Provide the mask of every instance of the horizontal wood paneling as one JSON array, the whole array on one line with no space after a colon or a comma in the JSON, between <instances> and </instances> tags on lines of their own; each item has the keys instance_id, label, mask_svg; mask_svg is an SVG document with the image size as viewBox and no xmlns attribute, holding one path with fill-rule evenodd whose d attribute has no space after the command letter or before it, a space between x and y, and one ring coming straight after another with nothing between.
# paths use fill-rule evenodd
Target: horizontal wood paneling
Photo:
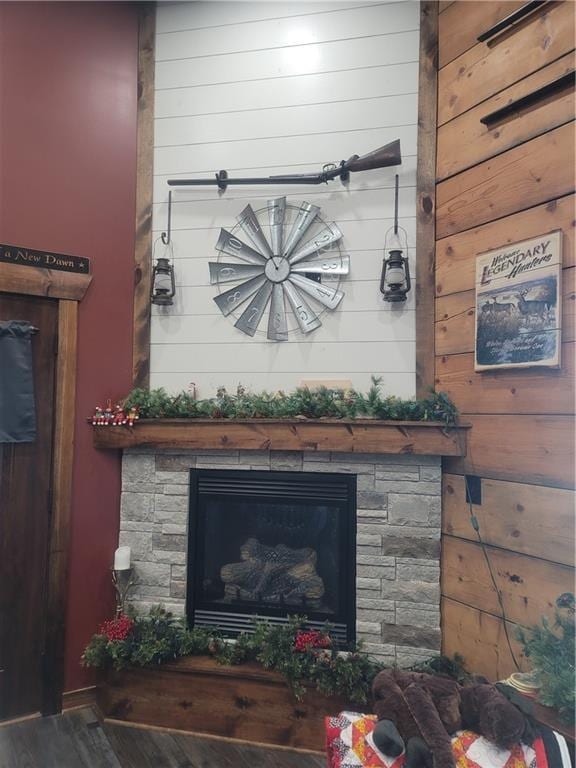
<instances>
[{"instance_id":1,"label":"horizontal wood paneling","mask_svg":"<svg viewBox=\"0 0 576 768\"><path fill-rule=\"evenodd\" d=\"M267 342L264 336L242 346L242 364L249 372L264 372L271 370L302 373L307 370L306 359L313 368L316 355L321 355L323 372L331 374L341 369L344 359L351 372L365 370L378 365L378 359L386 360L387 369L392 371L407 372L414 370L414 342L405 340L402 345L395 341L385 342L338 342L330 344L325 342L304 342L286 343L271 356L265 354ZM184 372L192 368L195 375L199 373L220 371L224 373L237 365L238 342L227 342L218 344L169 343L151 346L151 357L153 368L156 372Z\"/></svg>"},{"instance_id":2,"label":"horizontal wood paneling","mask_svg":"<svg viewBox=\"0 0 576 768\"><path fill-rule=\"evenodd\" d=\"M213 115L188 116L168 118L156 122L155 129L156 148L188 145L192 137L195 144L208 142L253 141L262 138L286 137L293 135L331 133L335 127L341 132L374 127L383 128L414 123L417 117L416 89L414 84L410 93L356 100L351 93L347 111L343 111L340 103L293 106L274 109L258 109L228 113L223 120L215 121Z\"/></svg>"},{"instance_id":3,"label":"horizontal wood paneling","mask_svg":"<svg viewBox=\"0 0 576 768\"><path fill-rule=\"evenodd\" d=\"M474 351L475 315L475 290L470 290L439 297L436 302L436 355L456 354ZM562 341L574 341L576 328L575 324L576 304L576 269L573 267L562 271Z\"/></svg>"},{"instance_id":4,"label":"horizontal wood paneling","mask_svg":"<svg viewBox=\"0 0 576 768\"><path fill-rule=\"evenodd\" d=\"M417 2L320 4L183 2L157 4L153 237L157 241L167 222L168 178L213 177L214 172L226 168L231 178L319 172L323 165L366 153L400 137L403 165L351 176L350 182L315 186L231 186L223 193L215 187L176 189L173 194L171 255L174 259L177 291L173 307L152 309L151 384L175 390L194 382L200 396L210 397L221 383L234 390L239 382L252 389L287 389L307 378L327 379L335 374L365 389L371 372L383 374L385 390L410 397L415 391L415 283L405 307L393 309L384 303L379 288L385 232L392 226L395 172L400 175L400 223L407 231L411 262L415 268L417 128L420 6ZM306 200L321 206L323 219L336 222L344 234L340 248L351 256L351 273L340 282L344 297L336 312L322 312L322 328L307 337L301 334L289 308L290 342L281 345L266 340L267 314L253 340L234 328L234 318L223 318L212 298L222 290L208 283L208 262L219 258L215 248L221 226L229 230L248 201L256 210L280 194L293 204ZM155 258L163 254L163 245L156 241Z\"/></svg>"},{"instance_id":5,"label":"horizontal wood paneling","mask_svg":"<svg viewBox=\"0 0 576 768\"><path fill-rule=\"evenodd\" d=\"M165 34L161 32L157 35L156 56L157 61L205 57L209 58L266 49L282 50L289 47L291 54L297 56L300 50L305 57L308 47L348 39L369 38L381 34L386 36L419 29L418 4L413 2L366 5L361 14L355 7L302 16L297 11L306 9L306 4L294 5L295 14L287 18L253 21L250 26L250 34L241 35L235 25L205 27L201 29L181 29Z\"/></svg>"},{"instance_id":6,"label":"horizontal wood paneling","mask_svg":"<svg viewBox=\"0 0 576 768\"><path fill-rule=\"evenodd\" d=\"M574 535L575 521L574 510L576 498L573 491L525 484L487 479L481 479L481 504L471 506L479 522L482 538L488 544L570 566L574 566L575 544ZM466 500L466 488L465 479L462 475L443 474L443 533L478 541L470 521L470 507Z\"/></svg>"},{"instance_id":7,"label":"horizontal wood paneling","mask_svg":"<svg viewBox=\"0 0 576 768\"><path fill-rule=\"evenodd\" d=\"M445 470L451 473L479 475L483 477L574 489L574 416L528 415L488 415L466 414L464 421L472 426L468 436L468 452L465 458L446 460Z\"/></svg>"},{"instance_id":8,"label":"horizontal wood paneling","mask_svg":"<svg viewBox=\"0 0 576 768\"><path fill-rule=\"evenodd\" d=\"M449 355L436 358L436 388L448 394L462 413L511 413L573 414L575 410L575 342L562 344L561 356L562 364L561 369L537 368L474 372L474 353ZM549 397L552 390L555 396Z\"/></svg>"},{"instance_id":9,"label":"horizontal wood paneling","mask_svg":"<svg viewBox=\"0 0 576 768\"><path fill-rule=\"evenodd\" d=\"M561 91L543 99L489 126L482 123L480 119L510 103L533 92L574 69L575 59L573 52L512 86L440 127L437 134L438 148L437 179L441 180L574 119L575 106L574 95L574 85L568 85Z\"/></svg>"},{"instance_id":10,"label":"horizontal wood paneling","mask_svg":"<svg viewBox=\"0 0 576 768\"><path fill-rule=\"evenodd\" d=\"M363 155L402 136L402 152L411 155L416 155L416 126L388 127L376 126L367 128L359 125L357 131L335 132L331 134L317 133L268 138L259 133L256 124L253 138L242 141L198 144L190 138L191 143L181 147L160 147L155 150L155 174L171 175L177 174L187 176L191 173L212 174L215 169L224 168L228 170L240 166L260 166L276 169L280 167L295 164L308 166L308 172L315 170L319 163L339 162L353 154ZM339 181L332 184L332 190L338 189ZM393 168L379 174L393 173ZM267 175L275 174L275 170L271 170ZM289 126L286 133L292 133ZM200 190L200 195L205 195L204 191Z\"/></svg>"},{"instance_id":11,"label":"horizontal wood paneling","mask_svg":"<svg viewBox=\"0 0 576 768\"><path fill-rule=\"evenodd\" d=\"M569 195L560 199L519 212L515 214L445 238L437 241L436 252L436 292L437 296L473 289L475 285L475 258L477 254L514 242L534 237L556 229L563 230L562 247L563 263L564 267L574 266L576 262L575 233L575 209L576 201L574 195Z\"/></svg>"},{"instance_id":12,"label":"horizontal wood paneling","mask_svg":"<svg viewBox=\"0 0 576 768\"><path fill-rule=\"evenodd\" d=\"M314 343L357 342L409 341L414 339L414 311L397 314L391 310L385 311L377 309L354 312L334 312L330 321L317 330ZM204 343L202 344L221 343L229 342L229 335L222 323L216 307L211 315L190 315L175 317L159 317L153 331L152 344ZM235 343L245 346L254 344L258 340L243 334ZM375 285L374 290L375 294L379 293ZM284 344L300 343L288 341Z\"/></svg>"},{"instance_id":13,"label":"horizontal wood paneling","mask_svg":"<svg viewBox=\"0 0 576 768\"><path fill-rule=\"evenodd\" d=\"M172 230L175 240L179 239L180 228L189 229L206 229L211 228L215 230L213 248L218 238L220 226L231 230L236 224L236 217L246 204L247 200L227 199L217 201L209 200L173 202L172 217ZM334 193L331 197L316 196L314 191L309 192L305 200L329 208L331 221L343 221L350 220L360 223L366 220L377 220L394 204L394 188L370 189L356 193L354 198L355 204L351 204L350 198L346 195ZM404 218L414 213L416 202L416 187L404 187L402 191L402 199L399 203L399 216ZM254 197L253 209L265 208L269 197ZM162 206L156 205L154 211L160 213ZM265 232L270 233L266 223L262 224ZM383 245L383 233L381 233L381 248ZM291 203L297 203L292 197Z\"/></svg>"},{"instance_id":14,"label":"horizontal wood paneling","mask_svg":"<svg viewBox=\"0 0 576 768\"><path fill-rule=\"evenodd\" d=\"M376 66L368 68L308 75L304 81L300 75L283 78L281 89L275 79L239 82L231 89L228 83L162 90L156 93L155 113L157 120L188 115L213 115L248 110L262 110L341 101L343 95L355 100L368 99L416 91L418 87L418 61Z\"/></svg>"},{"instance_id":15,"label":"horizontal wood paneling","mask_svg":"<svg viewBox=\"0 0 576 768\"><path fill-rule=\"evenodd\" d=\"M501 619L445 597L443 597L441 607L443 634L442 652L449 656L457 653L463 656L468 668L478 674L484 675L490 680L495 681L504 679L517 670L511 655ZM515 636L517 625L508 622L508 633L516 658L524 670L530 669L529 665L522 655L522 648Z\"/></svg>"},{"instance_id":16,"label":"horizontal wood paneling","mask_svg":"<svg viewBox=\"0 0 576 768\"><path fill-rule=\"evenodd\" d=\"M289 18L294 16L294 6L292 0L279 0L273 3L239 3L235 0L223 0L217 3L207 2L196 2L193 15L184 2L165 3L162 7L162 12L158 15L157 26L159 33L176 32L186 29L199 29L217 27L222 27L266 20ZM357 3L351 2L306 2L306 7L299 16L321 14L355 7Z\"/></svg>"},{"instance_id":17,"label":"horizontal wood paneling","mask_svg":"<svg viewBox=\"0 0 576 768\"><path fill-rule=\"evenodd\" d=\"M305 76L351 68L344 63L353 62L355 68L361 68L418 61L418 28L414 30L387 36L385 29L376 30L371 38L359 38L303 46L295 45L264 49L219 56L181 59L174 61L158 61L156 69L157 89L176 88L251 80L281 79L298 75ZM251 32L245 27L242 32L246 37ZM359 14L363 13L361 8L355 11Z\"/></svg>"},{"instance_id":18,"label":"horizontal wood paneling","mask_svg":"<svg viewBox=\"0 0 576 768\"><path fill-rule=\"evenodd\" d=\"M549 132L444 181L437 185L437 235L439 239L564 195L574 191L575 139L574 122Z\"/></svg>"},{"instance_id":19,"label":"horizontal wood paneling","mask_svg":"<svg viewBox=\"0 0 576 768\"><path fill-rule=\"evenodd\" d=\"M574 568L490 546L486 546L494 577L501 593L508 620L527 626L538 623L543 615L553 619L555 607L555 598L563 592L572 591L574 583ZM500 617L501 611L482 549L479 544L445 534L442 545L443 566L442 573L442 594L448 597Z\"/></svg>"},{"instance_id":20,"label":"horizontal wood paneling","mask_svg":"<svg viewBox=\"0 0 576 768\"><path fill-rule=\"evenodd\" d=\"M538 624L542 615L552 616L556 597L574 585L574 414L575 302L574 95L567 90L495 123L489 131L479 119L535 90L574 68L574 3L549 3L486 43L476 43L477 36L524 2L473 2L459 0L441 13L437 174L436 321L436 388L449 392L470 428L465 458L443 460L442 645L444 654L462 653L470 670L496 681L517 670L508 645L510 640L522 668L530 668L515 637L517 623ZM474 373L475 271L477 254L559 229L563 231L563 324L562 367L558 369L511 369ZM497 583L495 590L484 554L470 520L470 506L466 500L465 473L480 478L481 503L472 505ZM507 638L496 589L502 590L507 619Z\"/></svg>"},{"instance_id":21,"label":"horizontal wood paneling","mask_svg":"<svg viewBox=\"0 0 576 768\"><path fill-rule=\"evenodd\" d=\"M456 2L449 4L439 20L439 40L438 65L441 68L477 44L477 36L497 22L504 18L523 4L523 0L491 0L490 2L471 0L466 4L466 12L462 13L461 5Z\"/></svg>"},{"instance_id":22,"label":"horizontal wood paneling","mask_svg":"<svg viewBox=\"0 0 576 768\"><path fill-rule=\"evenodd\" d=\"M561 2L547 5L518 24L486 43L478 43L439 71L438 126L444 123L565 54L574 48L574 2ZM456 12L459 20L467 15L461 4ZM488 21L486 28L492 25Z\"/></svg>"}]
</instances>

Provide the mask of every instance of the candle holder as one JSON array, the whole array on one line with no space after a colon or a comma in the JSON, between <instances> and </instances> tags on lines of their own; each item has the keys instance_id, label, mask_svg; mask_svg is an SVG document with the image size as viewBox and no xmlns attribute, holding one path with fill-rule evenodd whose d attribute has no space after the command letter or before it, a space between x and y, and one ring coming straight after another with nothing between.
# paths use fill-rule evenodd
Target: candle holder
<instances>
[{"instance_id":1,"label":"candle holder","mask_svg":"<svg viewBox=\"0 0 576 768\"><path fill-rule=\"evenodd\" d=\"M112 579L116 594L116 619L123 614L127 595L130 590L136 583L133 572L133 568L118 570L112 568Z\"/></svg>"}]
</instances>

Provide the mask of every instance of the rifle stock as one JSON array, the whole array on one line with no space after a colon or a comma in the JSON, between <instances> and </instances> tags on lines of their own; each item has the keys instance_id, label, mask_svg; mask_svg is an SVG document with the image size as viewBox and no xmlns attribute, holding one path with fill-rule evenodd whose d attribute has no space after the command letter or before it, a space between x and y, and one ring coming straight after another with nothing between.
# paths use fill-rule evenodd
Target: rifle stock
<instances>
[{"instance_id":1,"label":"rifle stock","mask_svg":"<svg viewBox=\"0 0 576 768\"><path fill-rule=\"evenodd\" d=\"M367 154L362 156L354 155L344 164L344 169L351 172L355 172L393 166L401 164L401 152L399 139L394 141Z\"/></svg>"}]
</instances>

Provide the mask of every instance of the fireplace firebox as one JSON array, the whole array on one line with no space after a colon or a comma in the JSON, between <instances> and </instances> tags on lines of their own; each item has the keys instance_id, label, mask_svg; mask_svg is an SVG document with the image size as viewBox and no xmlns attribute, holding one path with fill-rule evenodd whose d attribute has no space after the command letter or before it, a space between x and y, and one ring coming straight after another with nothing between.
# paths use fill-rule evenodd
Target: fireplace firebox
<instances>
[{"instance_id":1,"label":"fireplace firebox","mask_svg":"<svg viewBox=\"0 0 576 768\"><path fill-rule=\"evenodd\" d=\"M252 629L254 616L273 622L286 622L290 615L306 616L309 626L318 627L329 621L334 635L342 642L353 642L355 637L356 521L356 476L331 473L282 472L246 470L191 469L190 476L187 618L191 625L217 627L230 636Z\"/></svg>"}]
</instances>

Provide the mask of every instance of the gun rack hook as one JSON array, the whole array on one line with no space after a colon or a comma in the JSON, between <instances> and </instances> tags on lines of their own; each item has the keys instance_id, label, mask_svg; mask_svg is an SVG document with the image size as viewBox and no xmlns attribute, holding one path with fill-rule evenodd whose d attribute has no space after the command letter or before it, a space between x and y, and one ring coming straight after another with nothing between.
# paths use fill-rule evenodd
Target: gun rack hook
<instances>
[{"instance_id":1,"label":"gun rack hook","mask_svg":"<svg viewBox=\"0 0 576 768\"><path fill-rule=\"evenodd\" d=\"M167 231L161 233L161 239L164 245L169 245L171 241L171 226L172 204L172 190L169 191L168 204L167 229Z\"/></svg>"}]
</instances>

